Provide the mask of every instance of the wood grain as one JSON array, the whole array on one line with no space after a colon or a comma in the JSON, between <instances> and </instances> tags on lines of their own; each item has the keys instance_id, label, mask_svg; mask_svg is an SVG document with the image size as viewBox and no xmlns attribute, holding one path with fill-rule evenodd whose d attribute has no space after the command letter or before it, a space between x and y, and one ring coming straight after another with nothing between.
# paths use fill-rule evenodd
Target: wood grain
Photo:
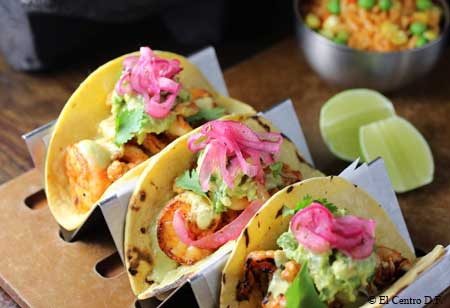
<instances>
[{"instance_id":1,"label":"wood grain","mask_svg":"<svg viewBox=\"0 0 450 308\"><path fill-rule=\"evenodd\" d=\"M59 227L50 212L45 200L37 198L27 201L44 203L37 207L27 206L24 200L42 189L41 176L35 168L0 186L0 221L2 228L0 235L0 286L22 307L132 307L135 300L124 267L109 276L100 276L105 272L97 272L97 264L108 258L117 250L107 230L94 228L91 233L85 235L75 242L64 242L59 233Z\"/></svg>"}]
</instances>

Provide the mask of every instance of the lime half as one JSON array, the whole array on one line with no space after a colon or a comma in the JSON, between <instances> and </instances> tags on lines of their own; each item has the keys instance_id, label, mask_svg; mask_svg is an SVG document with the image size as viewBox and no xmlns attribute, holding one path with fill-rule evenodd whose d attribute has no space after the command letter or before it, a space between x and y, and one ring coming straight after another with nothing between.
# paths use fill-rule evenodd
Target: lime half
<instances>
[{"instance_id":1,"label":"lime half","mask_svg":"<svg viewBox=\"0 0 450 308\"><path fill-rule=\"evenodd\" d=\"M360 136L361 154L366 161L370 161L379 157L383 158L395 192L403 192L411 190L429 183L433 180L434 168L434 163L432 154L428 144L422 135L413 125L403 118L395 116L390 118L369 124L360 128Z\"/></svg>"},{"instance_id":2,"label":"lime half","mask_svg":"<svg viewBox=\"0 0 450 308\"><path fill-rule=\"evenodd\" d=\"M330 151L338 157L344 160L351 161L359 157L359 142L358 138L359 128L363 125L393 116L395 113L392 103L386 97L375 91L366 89L354 89L344 91L334 96L330 99L322 106L320 116L320 128L322 136Z\"/></svg>"}]
</instances>

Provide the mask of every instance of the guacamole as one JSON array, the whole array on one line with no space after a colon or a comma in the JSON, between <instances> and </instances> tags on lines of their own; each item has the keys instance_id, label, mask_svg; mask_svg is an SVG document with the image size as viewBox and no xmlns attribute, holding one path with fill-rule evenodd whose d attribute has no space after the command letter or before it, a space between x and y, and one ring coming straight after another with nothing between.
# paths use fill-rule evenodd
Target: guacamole
<instances>
[{"instance_id":1,"label":"guacamole","mask_svg":"<svg viewBox=\"0 0 450 308\"><path fill-rule=\"evenodd\" d=\"M282 249L287 259L295 261L300 264L307 262L309 273L318 291L320 300L328 303L332 302L336 298L349 302L355 302L358 290L367 286L374 276L376 264L376 258L373 252L368 258L361 260L355 260L349 257L337 250L333 249L327 252L319 254L314 253L298 242L291 231L287 231L278 238L277 243Z\"/></svg>"},{"instance_id":2,"label":"guacamole","mask_svg":"<svg viewBox=\"0 0 450 308\"><path fill-rule=\"evenodd\" d=\"M210 181L210 195L212 196L213 206L216 212L225 212L228 208L236 210L242 210L236 202L238 199L246 198L249 202L258 199L257 190L257 184L255 180L245 175L241 172L239 172L233 181L235 187L230 188L223 180L218 172L214 172Z\"/></svg>"},{"instance_id":3,"label":"guacamole","mask_svg":"<svg viewBox=\"0 0 450 308\"><path fill-rule=\"evenodd\" d=\"M126 94L123 96L118 95L114 90L112 97L112 113L115 120L115 139L116 143L124 143L134 136L137 138L138 145L142 143L147 133L152 133L159 134L167 130L171 126L175 119L175 115L171 112L167 117L159 119L149 116L144 110L144 98L140 95L134 95ZM125 142L122 142L121 138L117 138L121 131L129 131L130 133L127 137ZM129 130L131 126L133 129Z\"/></svg>"},{"instance_id":4,"label":"guacamole","mask_svg":"<svg viewBox=\"0 0 450 308\"><path fill-rule=\"evenodd\" d=\"M216 168L211 177L209 187L209 197L212 202L215 213L225 212L227 209L238 210L243 210L247 204L246 202L241 204L238 200L245 198L250 202L258 199L258 184L255 179L245 175L242 171L238 171L233 181L234 187L230 188L223 180L219 170ZM268 191L283 185L282 179L280 173L282 164L281 162L277 162L268 167L272 171L265 174L265 189ZM198 158L197 165L197 173L199 174L204 155L204 151L201 151Z\"/></svg>"}]
</instances>

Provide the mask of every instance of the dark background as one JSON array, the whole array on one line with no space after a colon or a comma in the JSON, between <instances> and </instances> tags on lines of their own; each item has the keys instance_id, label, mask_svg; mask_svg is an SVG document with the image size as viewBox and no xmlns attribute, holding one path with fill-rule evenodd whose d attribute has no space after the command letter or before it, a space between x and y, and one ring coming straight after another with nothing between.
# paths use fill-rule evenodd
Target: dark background
<instances>
[{"instance_id":1,"label":"dark background","mask_svg":"<svg viewBox=\"0 0 450 308\"><path fill-rule=\"evenodd\" d=\"M287 0L276 1L272 0L251 1L225 0L201 0L143 1L147 7L134 7L128 3L141 1L110 1L100 5L105 0L78 0L81 4L86 1L86 7L76 7L66 0L33 0L34 7L23 0L2 0L0 4L0 49L9 63L17 70L32 71L52 70L87 62L97 65L122 54L137 50L141 46L146 45L155 49L168 50L185 55L211 44L216 47L221 64L227 67L246 58L260 50L293 33L294 26L293 1ZM98 8L93 3L100 3Z\"/></svg>"}]
</instances>

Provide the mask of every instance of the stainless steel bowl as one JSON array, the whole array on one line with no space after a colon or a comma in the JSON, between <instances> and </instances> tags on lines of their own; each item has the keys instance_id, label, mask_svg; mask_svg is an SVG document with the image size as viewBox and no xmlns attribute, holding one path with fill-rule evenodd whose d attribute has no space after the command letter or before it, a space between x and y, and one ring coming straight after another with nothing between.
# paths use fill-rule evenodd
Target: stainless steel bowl
<instances>
[{"instance_id":1,"label":"stainless steel bowl","mask_svg":"<svg viewBox=\"0 0 450 308\"><path fill-rule=\"evenodd\" d=\"M413 81L429 72L434 66L445 47L445 42L449 29L449 9L445 0L438 1L443 9L444 21L440 37L434 41L427 44L422 47L398 52L371 52L358 50L334 43L326 38L307 27L303 20L299 7L300 0L294 0L294 9L296 13L296 29L298 41L309 64L321 77L330 83L345 87L363 87L386 91L397 89Z\"/></svg>"}]
</instances>

